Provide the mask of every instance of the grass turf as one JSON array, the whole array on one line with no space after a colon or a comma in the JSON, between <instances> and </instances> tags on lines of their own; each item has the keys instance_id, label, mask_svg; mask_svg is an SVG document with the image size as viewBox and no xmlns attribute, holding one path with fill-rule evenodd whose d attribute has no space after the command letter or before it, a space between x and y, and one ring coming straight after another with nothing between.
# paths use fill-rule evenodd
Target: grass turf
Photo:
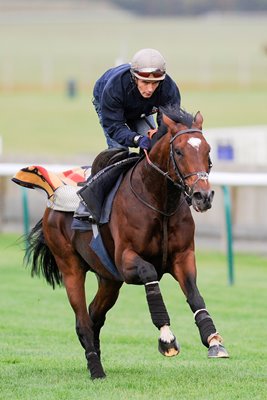
<instances>
[{"instance_id":1,"label":"grass turf","mask_svg":"<svg viewBox=\"0 0 267 400\"><path fill-rule=\"evenodd\" d=\"M22 267L23 248L16 241L16 235L0 235L1 258L0 263L1 282L0 299L1 331L0 350L1 398L6 399L98 399L204 399L264 399L266 392L266 298L266 279L267 259L250 255L236 255L236 284L232 287L227 286L225 256L219 253L197 253L199 288L214 319L217 328L223 336L231 358L227 360L207 360L207 349L201 344L192 314L176 282L167 277L163 278L161 285L163 296L171 317L173 331L179 340L182 350L178 357L169 359L161 356L157 350L157 332L150 320L143 287L123 286L118 302L110 312L102 332L102 359L108 378L103 381L91 381L88 376L84 354L75 334L73 313L69 306L64 289L51 290L42 279L31 279L27 270ZM93 275L89 274L87 280L88 301L95 294L96 282Z\"/></svg>"},{"instance_id":2,"label":"grass turf","mask_svg":"<svg viewBox=\"0 0 267 400\"><path fill-rule=\"evenodd\" d=\"M29 93L3 93L0 98L0 107L2 111L2 117L0 123L0 130L3 141L4 155L13 161L26 157L33 163L39 163L41 159L52 162L57 162L61 160L68 163L86 160L87 156L96 154L106 147L104 136L91 102L91 93L88 88L88 92L82 91L75 99L70 99L63 93L58 92L48 93L33 92ZM189 112L196 113L199 109L204 117L204 129L209 127L230 126L259 125L266 123L265 105L267 100L267 92L259 89L221 90L182 90L182 106Z\"/></svg>"}]
</instances>

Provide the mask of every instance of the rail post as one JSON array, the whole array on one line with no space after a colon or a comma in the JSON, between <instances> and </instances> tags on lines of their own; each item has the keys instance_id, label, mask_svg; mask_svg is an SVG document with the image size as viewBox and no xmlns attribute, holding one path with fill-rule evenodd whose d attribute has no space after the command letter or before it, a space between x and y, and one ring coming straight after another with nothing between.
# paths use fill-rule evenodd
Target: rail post
<instances>
[{"instance_id":1,"label":"rail post","mask_svg":"<svg viewBox=\"0 0 267 400\"><path fill-rule=\"evenodd\" d=\"M27 189L24 187L21 188L22 192L22 198L23 216L24 234L27 235L28 235L29 231L29 211L28 200L28 196Z\"/></svg>"},{"instance_id":2,"label":"rail post","mask_svg":"<svg viewBox=\"0 0 267 400\"><path fill-rule=\"evenodd\" d=\"M227 251L228 273L228 282L231 287L234 283L234 267L233 246L232 221L231 218L231 199L229 187L225 185L222 186L223 192L224 203L225 215L226 226L227 244Z\"/></svg>"}]
</instances>

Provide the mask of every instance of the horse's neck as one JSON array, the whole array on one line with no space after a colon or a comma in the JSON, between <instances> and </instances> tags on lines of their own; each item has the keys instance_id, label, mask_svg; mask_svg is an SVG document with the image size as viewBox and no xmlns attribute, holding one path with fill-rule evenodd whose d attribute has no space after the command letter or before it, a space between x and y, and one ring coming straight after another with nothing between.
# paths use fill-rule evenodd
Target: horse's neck
<instances>
[{"instance_id":1,"label":"horse's neck","mask_svg":"<svg viewBox=\"0 0 267 400\"><path fill-rule=\"evenodd\" d=\"M176 208L181 196L181 191L179 187L175 186L173 182L163 174L170 171L171 165L169 157L169 146L163 151L157 151L152 152L151 156L151 160L162 172L162 174L151 166L146 160L143 160L140 170L140 173L143 184L142 190L145 194L146 198L148 198L159 208L167 213L169 213Z\"/></svg>"}]
</instances>

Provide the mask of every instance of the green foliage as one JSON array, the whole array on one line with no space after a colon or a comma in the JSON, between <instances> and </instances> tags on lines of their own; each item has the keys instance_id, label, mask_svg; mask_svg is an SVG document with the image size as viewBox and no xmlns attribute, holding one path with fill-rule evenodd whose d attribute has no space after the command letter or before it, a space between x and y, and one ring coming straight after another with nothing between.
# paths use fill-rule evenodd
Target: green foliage
<instances>
[{"instance_id":1,"label":"green foliage","mask_svg":"<svg viewBox=\"0 0 267 400\"><path fill-rule=\"evenodd\" d=\"M127 285L123 286L118 302L109 313L102 334L102 355L104 367L108 377L103 381L90 381L83 352L75 333L73 313L68 303L64 288L53 290L41 279L30 277L30 273L22 267L23 250L14 235L0 235L0 277L0 353L1 399L10 400L23 399L49 400L68 399L139 400L178 399L223 400L227 399L264 400L266 392L266 304L266 279L267 259L260 257L236 254L236 283L234 287L227 286L225 255L218 253L197 253L199 287L230 354L230 360L208 360L206 348L201 344L192 314L177 283L169 277L164 277L161 283L162 293L171 317L171 326L181 345L181 354L177 357L169 359L161 356L157 350L157 332L150 319L143 287ZM88 302L93 298L96 288L96 280L90 272L87 278Z\"/></svg>"}]
</instances>

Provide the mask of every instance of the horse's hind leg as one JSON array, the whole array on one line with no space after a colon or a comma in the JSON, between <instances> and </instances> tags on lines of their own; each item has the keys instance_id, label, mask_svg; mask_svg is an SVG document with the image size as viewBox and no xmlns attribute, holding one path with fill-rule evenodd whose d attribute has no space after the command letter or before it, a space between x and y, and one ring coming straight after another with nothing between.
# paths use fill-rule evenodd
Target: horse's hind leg
<instances>
[{"instance_id":1,"label":"horse's hind leg","mask_svg":"<svg viewBox=\"0 0 267 400\"><path fill-rule=\"evenodd\" d=\"M55 259L57 266L61 273L71 307L74 311L76 319L76 331L79 339L85 350L85 354L87 361L87 365L91 375L92 379L105 377L104 371L94 346L94 336L92 328L92 322L88 314L87 309L85 291L85 281L86 271L81 267L81 262L77 254L71 244L65 219L64 214L60 213L55 218L53 213L47 212L44 217L43 222L43 229L46 242Z\"/></svg>"},{"instance_id":2,"label":"horse's hind leg","mask_svg":"<svg viewBox=\"0 0 267 400\"><path fill-rule=\"evenodd\" d=\"M87 360L87 365L92 379L99 378L104 378L105 374L96 350L94 344L94 334L92 328L92 322L88 314L87 310L85 290L85 273L79 265L77 257L73 258L68 258L68 262L72 266L66 270L66 263L62 264L62 260L56 259L58 265L62 272L64 284L65 285L69 301L75 314L76 322L76 332L81 344L85 350L85 356Z\"/></svg>"},{"instance_id":3,"label":"horse's hind leg","mask_svg":"<svg viewBox=\"0 0 267 400\"><path fill-rule=\"evenodd\" d=\"M228 354L222 343L222 338L217 331L210 315L206 308L204 300L200 294L196 282L196 272L194 252L190 251L186 257L183 257L183 263L176 264L172 272L172 274L179 283L187 299L187 301L191 309L194 314L195 322L198 328L202 342L208 349L208 358L229 358Z\"/></svg>"},{"instance_id":4,"label":"horse's hind leg","mask_svg":"<svg viewBox=\"0 0 267 400\"><path fill-rule=\"evenodd\" d=\"M89 314L91 319L93 323L92 327L94 334L94 344L96 351L100 359L101 350L100 352L100 331L104 324L107 312L112 308L116 301L119 295L119 291L123 283L118 281L112 281L102 278L98 276L98 290L95 297L91 303L89 307Z\"/></svg>"}]
</instances>

